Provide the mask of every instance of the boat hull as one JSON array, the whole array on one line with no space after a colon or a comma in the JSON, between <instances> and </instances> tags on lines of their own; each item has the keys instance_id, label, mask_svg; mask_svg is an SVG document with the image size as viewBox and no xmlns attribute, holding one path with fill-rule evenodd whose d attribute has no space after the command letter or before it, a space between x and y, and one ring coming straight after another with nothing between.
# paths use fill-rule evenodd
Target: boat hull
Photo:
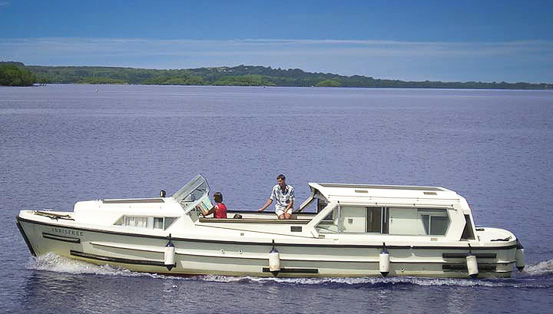
<instances>
[{"instance_id":1,"label":"boat hull","mask_svg":"<svg viewBox=\"0 0 553 314\"><path fill-rule=\"evenodd\" d=\"M272 239L200 239L191 235L176 235L170 239L175 248L174 265L166 265L164 253L169 240L166 236L91 228L56 219L34 220L17 216L17 223L32 254L38 256L52 252L58 255L101 265L108 264L115 267L120 267L133 271L185 276L190 275L224 275L228 276L285 277L381 277L379 256L383 249L381 244L363 244L347 245L322 241L318 239L306 239L302 242L288 242L277 238L273 247L279 251L280 270L276 271L269 270L269 254L273 248ZM467 245L404 245L387 242L386 248L390 256L390 264L388 276L406 276L468 278L466 259L469 249ZM478 278L497 277L510 277L513 271L515 262L516 246L510 242L489 247L472 247L471 251L476 256L479 270Z\"/></svg>"}]
</instances>

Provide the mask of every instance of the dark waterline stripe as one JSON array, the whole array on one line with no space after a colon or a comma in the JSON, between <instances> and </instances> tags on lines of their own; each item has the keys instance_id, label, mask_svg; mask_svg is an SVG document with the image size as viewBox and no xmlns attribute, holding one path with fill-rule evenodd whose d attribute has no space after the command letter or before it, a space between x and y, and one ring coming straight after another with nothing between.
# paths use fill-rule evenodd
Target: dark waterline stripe
<instances>
[{"instance_id":1,"label":"dark waterline stripe","mask_svg":"<svg viewBox=\"0 0 553 314\"><path fill-rule=\"evenodd\" d=\"M281 268L278 273L304 273L315 274L319 273L318 270L318 269L298 268ZM261 270L264 272L271 272L269 268L265 268L265 267Z\"/></svg>"},{"instance_id":2,"label":"dark waterline stripe","mask_svg":"<svg viewBox=\"0 0 553 314\"><path fill-rule=\"evenodd\" d=\"M444 258L466 258L466 253L443 253L442 256ZM478 258L495 258L498 256L494 253L475 253L474 255Z\"/></svg>"},{"instance_id":3,"label":"dark waterline stripe","mask_svg":"<svg viewBox=\"0 0 553 314\"><path fill-rule=\"evenodd\" d=\"M70 250L70 255L80 257L97 260L116 263L129 264L144 265L155 266L166 267L167 265L163 262L147 260L139 260L120 258L111 257L105 256L86 253L73 250ZM176 267L176 263L171 266Z\"/></svg>"},{"instance_id":4,"label":"dark waterline stripe","mask_svg":"<svg viewBox=\"0 0 553 314\"><path fill-rule=\"evenodd\" d=\"M74 243L79 243L81 242L79 238L66 237L52 234L43 232L42 234L43 238L60 241Z\"/></svg>"}]
</instances>

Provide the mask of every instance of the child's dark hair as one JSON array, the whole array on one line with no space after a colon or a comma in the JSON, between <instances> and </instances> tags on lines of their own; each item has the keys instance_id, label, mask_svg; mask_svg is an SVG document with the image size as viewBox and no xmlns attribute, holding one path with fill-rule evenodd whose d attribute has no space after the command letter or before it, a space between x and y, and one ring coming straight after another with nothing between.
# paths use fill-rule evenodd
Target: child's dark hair
<instances>
[{"instance_id":1,"label":"child's dark hair","mask_svg":"<svg viewBox=\"0 0 553 314\"><path fill-rule=\"evenodd\" d=\"M213 196L215 202L217 203L221 203L223 200L223 196L221 192L215 192Z\"/></svg>"}]
</instances>

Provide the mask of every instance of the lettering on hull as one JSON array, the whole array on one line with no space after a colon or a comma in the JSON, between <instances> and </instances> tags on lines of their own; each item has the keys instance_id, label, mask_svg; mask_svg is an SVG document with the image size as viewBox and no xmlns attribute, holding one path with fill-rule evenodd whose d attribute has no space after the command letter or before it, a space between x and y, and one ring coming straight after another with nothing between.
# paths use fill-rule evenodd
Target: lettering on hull
<instances>
[{"instance_id":1,"label":"lettering on hull","mask_svg":"<svg viewBox=\"0 0 553 314\"><path fill-rule=\"evenodd\" d=\"M67 235L77 236L82 237L84 234L84 232L79 230L69 229L54 227L53 228L52 226L51 231L56 234Z\"/></svg>"}]
</instances>

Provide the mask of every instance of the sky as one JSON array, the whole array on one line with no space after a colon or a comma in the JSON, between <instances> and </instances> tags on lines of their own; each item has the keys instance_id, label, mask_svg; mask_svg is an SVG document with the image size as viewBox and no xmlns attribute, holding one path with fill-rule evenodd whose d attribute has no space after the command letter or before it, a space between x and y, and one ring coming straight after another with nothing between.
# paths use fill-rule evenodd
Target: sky
<instances>
[{"instance_id":1,"label":"sky","mask_svg":"<svg viewBox=\"0 0 553 314\"><path fill-rule=\"evenodd\" d=\"M256 65L287 69L298 68L311 72L333 73L343 75L363 75L381 79L459 81L553 83L553 1L525 0L343 0L339 1L321 0L242 0L148 1L94 0L63 1L59 0L0 0L0 61L18 61L31 65L114 66L142 68L167 69L247 65Z\"/></svg>"}]
</instances>

